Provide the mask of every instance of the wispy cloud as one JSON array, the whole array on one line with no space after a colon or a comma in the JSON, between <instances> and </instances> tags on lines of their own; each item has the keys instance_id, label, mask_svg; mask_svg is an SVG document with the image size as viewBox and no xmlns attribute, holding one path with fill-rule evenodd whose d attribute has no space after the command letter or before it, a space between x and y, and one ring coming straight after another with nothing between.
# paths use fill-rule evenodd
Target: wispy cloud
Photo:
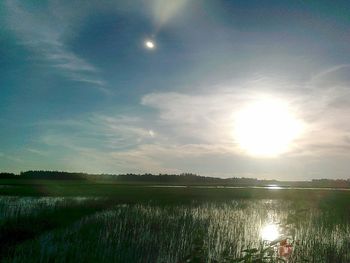
<instances>
[{"instance_id":1,"label":"wispy cloud","mask_svg":"<svg viewBox=\"0 0 350 263\"><path fill-rule=\"evenodd\" d=\"M159 113L159 121L169 128L169 133L176 131L175 136L183 141L188 141L222 146L223 149L230 149L233 154L239 152L232 133L233 129L233 114L243 106L263 96L271 96L286 101L295 115L305 123L305 130L301 137L293 143L292 154L311 154L316 156L333 154L338 155L347 155L349 142L345 140L350 134L350 124L347 123L346 118L350 113L350 107L348 103L350 99L348 88L343 87L344 80L336 78L326 86L320 87L316 84L305 83L300 86L286 83L282 93L276 88L272 79L261 78L255 81L253 86L250 82L241 84L241 88L236 87L229 89L225 87L215 89L215 93L206 91L194 94L174 93L175 92L147 94L143 97L141 103L146 106L157 109ZM336 73L336 70L330 70L328 74ZM344 69L343 65L337 69ZM240 92L244 87L244 93Z\"/></svg>"},{"instance_id":2,"label":"wispy cloud","mask_svg":"<svg viewBox=\"0 0 350 263\"><path fill-rule=\"evenodd\" d=\"M228 176L253 176L263 178L278 177L292 175L295 180L297 174L304 178L315 178L328 171L327 168L339 162L338 177L347 176L343 172L349 161L348 155L350 147L350 126L346 118L350 113L350 106L345 104L341 108L334 100L340 97L349 101L350 95L346 89L336 81L321 87L309 83L299 86L294 83L282 82L266 77L260 77L253 80L234 85L225 85L221 87L197 89L193 92L155 92L146 94L140 98L140 106L153 110L141 115L137 112L120 114L92 114L64 120L40 122L41 131L40 138L29 147L33 149L48 149L56 154L62 169L96 172L139 172L195 172L205 175ZM291 151L276 159L261 159L248 156L241 151L233 135L234 113L244 106L262 97L269 96L284 100L289 103L296 116L306 123L305 132L292 145ZM283 93L277 89L283 85ZM328 165L323 168L323 162Z\"/></svg>"},{"instance_id":3,"label":"wispy cloud","mask_svg":"<svg viewBox=\"0 0 350 263\"><path fill-rule=\"evenodd\" d=\"M27 148L26 150L31 153L42 156L46 156L47 154L47 152L42 150L40 150L33 148Z\"/></svg>"},{"instance_id":4,"label":"wispy cloud","mask_svg":"<svg viewBox=\"0 0 350 263\"><path fill-rule=\"evenodd\" d=\"M136 147L141 144L148 143L154 139L159 137L156 132L149 128L147 121L141 119L141 118L129 116L109 116L98 114L92 114L83 118L58 121L52 121L42 122L38 124L47 132L43 133L40 140L47 145L63 147L69 148L73 150L78 150L93 148L98 148L106 152L113 151L121 151Z\"/></svg>"},{"instance_id":5,"label":"wispy cloud","mask_svg":"<svg viewBox=\"0 0 350 263\"><path fill-rule=\"evenodd\" d=\"M36 12L25 7L26 3L14 0L9 0L5 2L6 12L5 20L8 28L15 33L20 43L30 49L36 54L37 60L42 60L52 67L56 68L58 72L68 78L75 81L88 83L104 92L108 92L105 81L99 77L99 72L97 68L84 59L80 57L68 48L65 42L65 36L72 28L70 17L65 17L63 12L59 20L56 13L48 7L45 12Z\"/></svg>"},{"instance_id":6,"label":"wispy cloud","mask_svg":"<svg viewBox=\"0 0 350 263\"><path fill-rule=\"evenodd\" d=\"M321 71L316 74L311 78L311 82L315 81L328 76L329 75L343 69L348 69L350 68L350 64L339 64L341 65L336 65L325 69Z\"/></svg>"}]
</instances>

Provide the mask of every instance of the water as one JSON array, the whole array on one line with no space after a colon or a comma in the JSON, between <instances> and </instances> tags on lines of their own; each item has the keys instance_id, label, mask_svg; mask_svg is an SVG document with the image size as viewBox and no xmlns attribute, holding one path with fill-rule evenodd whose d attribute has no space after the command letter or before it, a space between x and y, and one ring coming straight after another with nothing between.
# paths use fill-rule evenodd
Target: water
<instances>
[{"instance_id":1,"label":"water","mask_svg":"<svg viewBox=\"0 0 350 263\"><path fill-rule=\"evenodd\" d=\"M337 191L350 191L350 188L339 188L323 187L325 188L317 187L301 187L281 186L277 185L257 186L197 186L193 185L189 186L185 185L148 185L142 187L151 188L190 188L211 189L256 189L277 190L316 190Z\"/></svg>"}]
</instances>

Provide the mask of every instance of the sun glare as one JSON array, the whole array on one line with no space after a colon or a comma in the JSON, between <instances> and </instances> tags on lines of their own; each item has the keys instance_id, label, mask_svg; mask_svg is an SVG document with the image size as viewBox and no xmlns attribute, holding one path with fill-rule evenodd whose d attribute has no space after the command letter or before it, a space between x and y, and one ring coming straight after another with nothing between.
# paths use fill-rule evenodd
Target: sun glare
<instances>
[{"instance_id":1,"label":"sun glare","mask_svg":"<svg viewBox=\"0 0 350 263\"><path fill-rule=\"evenodd\" d=\"M292 141L298 137L302 131L302 122L294 116L288 106L288 104L282 101L273 99L262 99L264 100L259 100L245 107L236 114L234 124L234 135L235 141L239 144L240 148L249 154L254 156L273 157L288 151L290 148Z\"/></svg>"},{"instance_id":2,"label":"sun glare","mask_svg":"<svg viewBox=\"0 0 350 263\"><path fill-rule=\"evenodd\" d=\"M278 227L274 224L269 224L265 226L261 229L261 237L263 240L270 241L276 240L279 236L280 235L278 229Z\"/></svg>"}]
</instances>

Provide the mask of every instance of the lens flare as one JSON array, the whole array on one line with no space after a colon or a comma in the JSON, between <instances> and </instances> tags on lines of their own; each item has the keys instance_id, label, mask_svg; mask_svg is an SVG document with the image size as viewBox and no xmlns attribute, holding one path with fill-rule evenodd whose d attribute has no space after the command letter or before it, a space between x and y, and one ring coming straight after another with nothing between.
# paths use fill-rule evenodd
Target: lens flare
<instances>
[{"instance_id":1,"label":"lens flare","mask_svg":"<svg viewBox=\"0 0 350 263\"><path fill-rule=\"evenodd\" d=\"M154 41L150 40L146 40L144 43L145 47L148 49L154 49L155 48L155 44Z\"/></svg>"}]
</instances>

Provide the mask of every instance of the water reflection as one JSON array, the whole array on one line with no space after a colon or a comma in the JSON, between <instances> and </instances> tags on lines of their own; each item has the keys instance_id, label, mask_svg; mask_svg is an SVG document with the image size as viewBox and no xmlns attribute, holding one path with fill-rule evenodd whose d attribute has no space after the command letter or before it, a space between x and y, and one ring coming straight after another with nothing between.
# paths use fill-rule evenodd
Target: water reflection
<instances>
[{"instance_id":1,"label":"water reflection","mask_svg":"<svg viewBox=\"0 0 350 263\"><path fill-rule=\"evenodd\" d=\"M274 190L283 189L283 188L275 184L271 184L273 185L268 185L267 188L268 189Z\"/></svg>"},{"instance_id":2,"label":"water reflection","mask_svg":"<svg viewBox=\"0 0 350 263\"><path fill-rule=\"evenodd\" d=\"M265 225L261 230L261 237L263 240L270 241L276 240L280 235L278 227L276 224L267 224L269 225Z\"/></svg>"}]
</instances>

